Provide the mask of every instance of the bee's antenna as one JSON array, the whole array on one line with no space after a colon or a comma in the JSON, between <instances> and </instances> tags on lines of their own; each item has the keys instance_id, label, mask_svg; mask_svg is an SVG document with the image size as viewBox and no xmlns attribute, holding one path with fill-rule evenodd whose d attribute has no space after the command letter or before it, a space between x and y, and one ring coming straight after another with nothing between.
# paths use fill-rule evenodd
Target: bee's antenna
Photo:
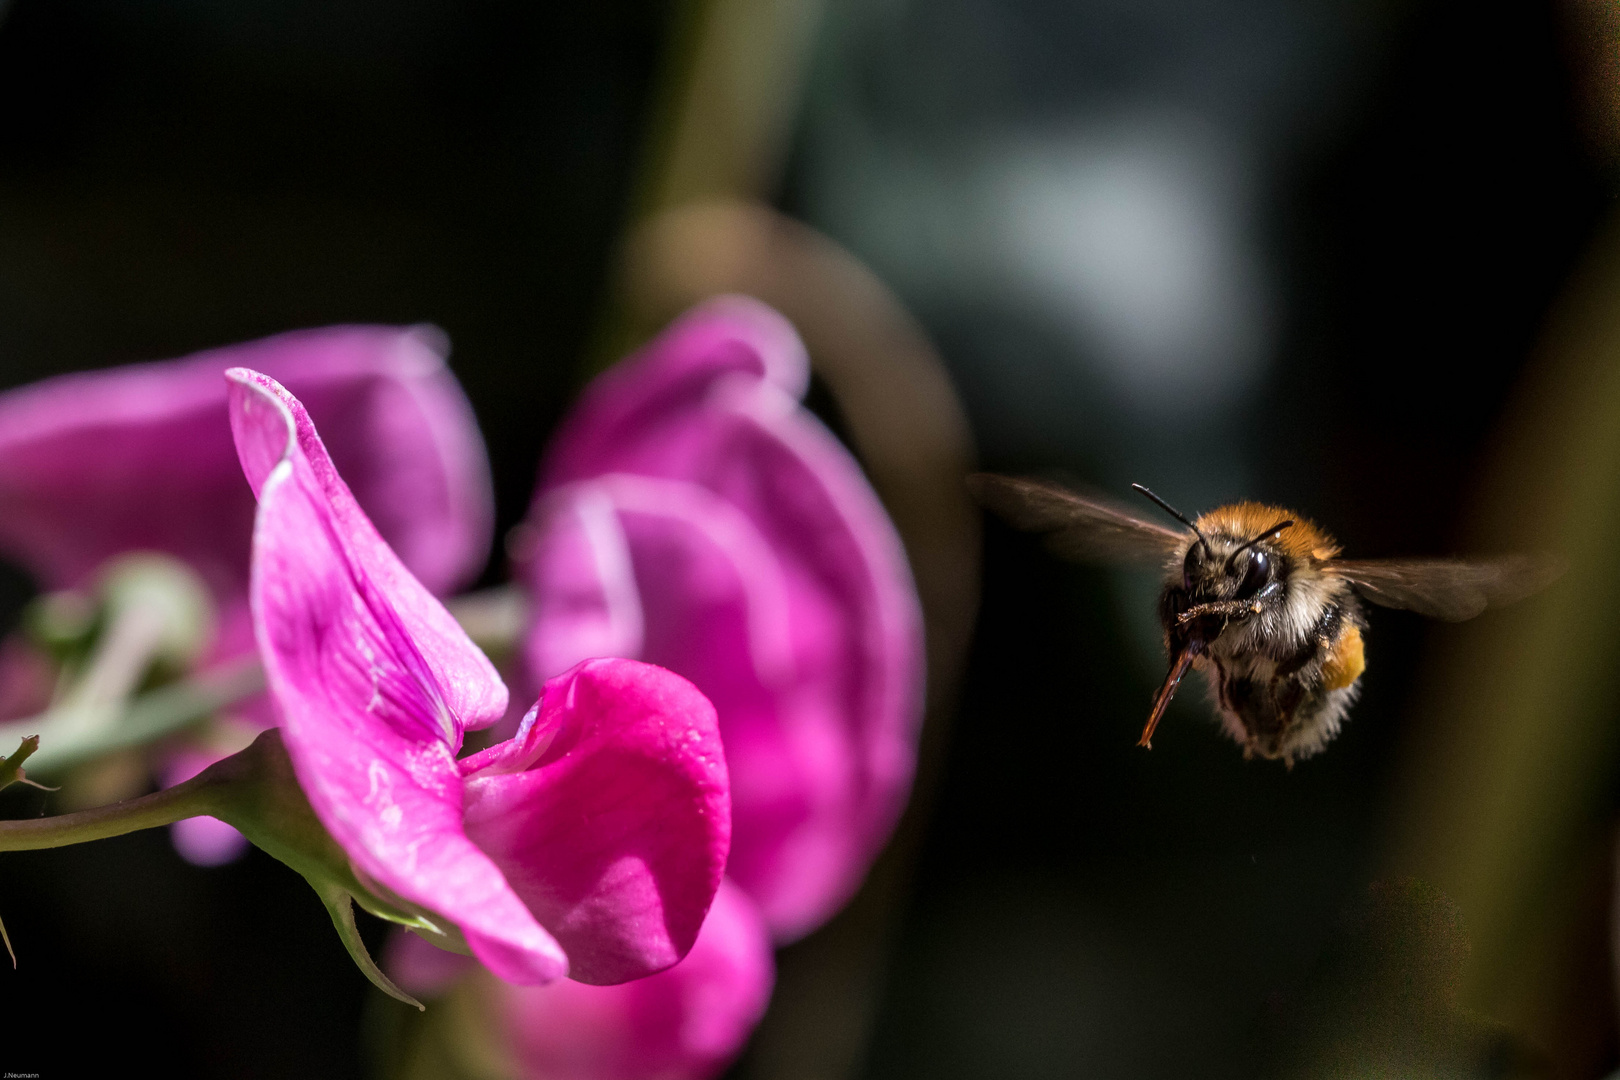
<instances>
[{"instance_id":1,"label":"bee's antenna","mask_svg":"<svg viewBox=\"0 0 1620 1080\"><path fill-rule=\"evenodd\" d=\"M1172 516L1192 530L1197 537L1205 552L1206 557L1213 558L1212 552L1208 540L1194 522L1170 505L1144 485L1133 483L1132 487L1152 501Z\"/></svg>"}]
</instances>

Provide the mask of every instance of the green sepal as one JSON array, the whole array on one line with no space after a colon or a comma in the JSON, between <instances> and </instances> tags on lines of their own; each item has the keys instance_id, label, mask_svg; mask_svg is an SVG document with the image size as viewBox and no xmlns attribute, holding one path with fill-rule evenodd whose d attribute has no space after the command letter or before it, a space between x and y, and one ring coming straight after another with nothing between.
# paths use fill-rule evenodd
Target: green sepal
<instances>
[{"instance_id":1,"label":"green sepal","mask_svg":"<svg viewBox=\"0 0 1620 1080\"><path fill-rule=\"evenodd\" d=\"M309 882L332 916L341 940L367 978L391 995L418 1005L385 978L366 952L354 928L351 901L377 917L407 927L443 948L468 953L463 936L451 923L358 878L347 856L316 816L298 782L277 728L261 733L247 749L217 762L187 782L140 798L61 816L0 822L0 851L57 847L109 837L203 815L216 817L240 830L252 843L300 874ZM24 746L7 763L28 757Z\"/></svg>"},{"instance_id":2,"label":"green sepal","mask_svg":"<svg viewBox=\"0 0 1620 1080\"><path fill-rule=\"evenodd\" d=\"M36 734L23 737L17 750L8 757L0 761L0 791L16 782L28 783L34 786L41 786L28 779L22 767L24 762L39 749L40 737Z\"/></svg>"},{"instance_id":3,"label":"green sepal","mask_svg":"<svg viewBox=\"0 0 1620 1080\"><path fill-rule=\"evenodd\" d=\"M354 918L351 894L329 884L309 881L327 908L341 941L358 967L376 987L397 1000L416 1007L420 1011L425 1011L425 1006L391 981L374 962L359 934Z\"/></svg>"},{"instance_id":4,"label":"green sepal","mask_svg":"<svg viewBox=\"0 0 1620 1080\"><path fill-rule=\"evenodd\" d=\"M212 793L210 814L237 828L255 845L304 876L332 912L341 937L353 922L349 899L374 916L404 926L453 951L468 951L459 931L445 921L359 878L345 853L315 815L296 777L277 728L263 732L248 748L211 766L194 780L207 783ZM357 938L344 941L369 979L378 982L368 956L361 960L364 949ZM341 904L346 915L340 918L334 906L339 893L347 898ZM377 983L386 992L398 997L397 988Z\"/></svg>"}]
</instances>

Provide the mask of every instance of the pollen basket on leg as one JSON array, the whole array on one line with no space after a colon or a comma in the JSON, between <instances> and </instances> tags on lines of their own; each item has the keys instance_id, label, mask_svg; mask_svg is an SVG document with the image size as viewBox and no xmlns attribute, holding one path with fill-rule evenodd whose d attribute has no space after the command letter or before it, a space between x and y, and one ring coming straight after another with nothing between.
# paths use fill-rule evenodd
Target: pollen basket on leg
<instances>
[{"instance_id":1,"label":"pollen basket on leg","mask_svg":"<svg viewBox=\"0 0 1620 1080\"><path fill-rule=\"evenodd\" d=\"M1322 688L1328 691L1342 689L1351 685L1365 670L1364 644L1359 628L1351 627L1341 637L1322 669Z\"/></svg>"}]
</instances>

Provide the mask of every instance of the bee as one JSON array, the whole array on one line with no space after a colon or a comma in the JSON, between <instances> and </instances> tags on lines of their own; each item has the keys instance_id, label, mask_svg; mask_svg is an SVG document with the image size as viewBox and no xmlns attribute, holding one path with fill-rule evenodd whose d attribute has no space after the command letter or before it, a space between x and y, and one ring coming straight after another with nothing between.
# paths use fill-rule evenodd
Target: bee
<instances>
[{"instance_id":1,"label":"bee","mask_svg":"<svg viewBox=\"0 0 1620 1080\"><path fill-rule=\"evenodd\" d=\"M1223 729L1251 758L1278 759L1288 765L1319 752L1337 735L1357 695L1366 663L1363 641L1367 626L1362 600L1449 621L1472 619L1490 606L1512 603L1546 587L1564 571L1564 561L1549 555L1514 555L1478 560L1436 559L1345 560L1332 537L1297 513L1251 501L1224 505L1191 520L1141 484L1131 485L1184 526L1180 530L1145 520L1122 508L1047 482L976 473L967 482L979 502L1019 529L1044 533L1056 554L1080 561L1111 563L1150 562L1162 566L1165 576L1158 608L1170 665L1137 745L1146 748L1187 670L1200 671L1209 683Z\"/></svg>"}]
</instances>

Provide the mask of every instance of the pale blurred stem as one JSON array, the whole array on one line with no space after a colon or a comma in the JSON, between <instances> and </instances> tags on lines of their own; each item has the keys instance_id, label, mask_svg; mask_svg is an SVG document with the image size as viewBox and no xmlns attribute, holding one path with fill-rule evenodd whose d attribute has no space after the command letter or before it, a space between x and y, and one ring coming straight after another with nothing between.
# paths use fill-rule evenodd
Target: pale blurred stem
<instances>
[{"instance_id":1,"label":"pale blurred stem","mask_svg":"<svg viewBox=\"0 0 1620 1080\"><path fill-rule=\"evenodd\" d=\"M475 644L498 663L517 648L528 620L529 607L525 590L517 584L508 584L452 598L446 602L447 608Z\"/></svg>"},{"instance_id":2,"label":"pale blurred stem","mask_svg":"<svg viewBox=\"0 0 1620 1080\"><path fill-rule=\"evenodd\" d=\"M57 704L35 717L0 724L0 753L28 736L39 734L42 742L29 767L36 774L52 774L111 751L144 745L190 726L265 689L263 673L257 657L250 655L151 691L131 701L127 697L144 676L161 641L162 626L148 609L136 606L122 612L105 634L82 674ZM508 655L516 648L528 615L522 588L508 585L449 600L448 607L479 647L496 658Z\"/></svg>"},{"instance_id":3,"label":"pale blurred stem","mask_svg":"<svg viewBox=\"0 0 1620 1080\"><path fill-rule=\"evenodd\" d=\"M112 619L97 642L83 670L50 709L35 717L0 725L0 749L27 736L39 734L43 745L33 764L34 770L47 772L110 749L108 737L126 713L125 702L151 668L152 661L162 647L168 629L166 613L148 604L132 604L115 609ZM178 714L157 718L160 734L201 718L188 695L169 695L162 703L182 706ZM148 708L139 741L149 740L153 719ZM120 745L131 745L128 736L115 740ZM209 705L220 695L206 694Z\"/></svg>"},{"instance_id":4,"label":"pale blurred stem","mask_svg":"<svg viewBox=\"0 0 1620 1080\"><path fill-rule=\"evenodd\" d=\"M41 736L40 751L32 758L31 769L36 773L51 773L114 750L143 745L199 722L214 713L263 690L263 672L256 657L250 656L152 691L128 703L99 697L112 684L118 669L128 663L128 655L118 655L107 663L106 676L94 661L84 681L99 684L81 697L76 687L62 703L37 716L0 725L0 750L32 734Z\"/></svg>"},{"instance_id":5,"label":"pale blurred stem","mask_svg":"<svg viewBox=\"0 0 1620 1080\"><path fill-rule=\"evenodd\" d=\"M166 625L163 613L148 605L134 604L118 609L97 642L84 668L51 708L38 716L0 726L0 749L28 735L40 734L45 748L37 757L33 768L47 771L78 755L78 748L101 750L101 735L118 725L123 703L144 677L164 639Z\"/></svg>"},{"instance_id":6,"label":"pale blurred stem","mask_svg":"<svg viewBox=\"0 0 1620 1080\"><path fill-rule=\"evenodd\" d=\"M140 684L163 642L168 628L165 613L151 605L137 603L114 609L112 620L100 636L82 674L69 688L52 711L64 718L77 717L80 724L86 726L111 724L116 718L116 707Z\"/></svg>"}]
</instances>

